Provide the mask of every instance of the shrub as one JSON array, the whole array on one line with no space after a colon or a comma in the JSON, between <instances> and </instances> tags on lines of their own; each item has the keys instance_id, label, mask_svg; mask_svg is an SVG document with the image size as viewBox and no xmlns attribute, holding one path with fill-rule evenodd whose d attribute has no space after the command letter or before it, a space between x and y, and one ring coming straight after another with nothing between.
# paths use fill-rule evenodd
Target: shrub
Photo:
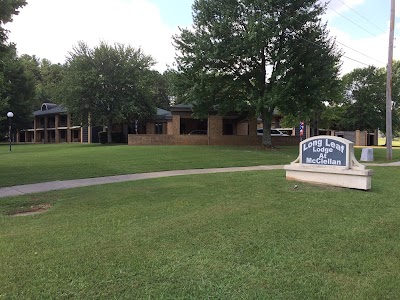
<instances>
[{"instance_id":1,"label":"shrub","mask_svg":"<svg viewBox=\"0 0 400 300\"><path fill-rule=\"evenodd\" d=\"M98 133L99 138L99 142L102 144L106 144L108 141L108 135L106 131L102 131ZM122 141L122 132L112 132L112 142L115 143L121 143Z\"/></svg>"},{"instance_id":2,"label":"shrub","mask_svg":"<svg viewBox=\"0 0 400 300\"><path fill-rule=\"evenodd\" d=\"M112 132L112 142L115 143L121 143L122 141L122 132Z\"/></svg>"},{"instance_id":3,"label":"shrub","mask_svg":"<svg viewBox=\"0 0 400 300\"><path fill-rule=\"evenodd\" d=\"M103 131L102 131L98 133L99 141L102 144L106 144L108 141L107 132Z\"/></svg>"}]
</instances>

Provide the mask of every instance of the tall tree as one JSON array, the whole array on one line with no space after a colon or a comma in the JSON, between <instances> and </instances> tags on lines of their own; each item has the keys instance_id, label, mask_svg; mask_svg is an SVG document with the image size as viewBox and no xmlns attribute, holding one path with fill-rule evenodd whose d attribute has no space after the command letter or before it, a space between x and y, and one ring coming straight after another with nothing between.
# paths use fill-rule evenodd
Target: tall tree
<instances>
[{"instance_id":1,"label":"tall tree","mask_svg":"<svg viewBox=\"0 0 400 300\"><path fill-rule=\"evenodd\" d=\"M178 54L176 59L181 82L178 86L180 99L194 103L194 108L203 112L212 106L222 113L229 110L241 110L261 114L264 128L270 128L273 112L277 108L286 113L309 115L324 101L329 100L337 94L340 53L336 52L334 42L329 39L327 30L321 23L320 17L325 10L318 0L229 0L225 1L213 0L195 0L193 7L194 24L192 29L181 29L180 34L174 37ZM264 130L263 145L272 146L270 130Z\"/></svg>"},{"instance_id":2,"label":"tall tree","mask_svg":"<svg viewBox=\"0 0 400 300\"><path fill-rule=\"evenodd\" d=\"M395 136L399 137L400 135L400 61L394 61L393 66L393 77L392 79L393 83L392 88L392 128L393 136ZM384 126L386 132L386 125L385 127Z\"/></svg>"},{"instance_id":3,"label":"tall tree","mask_svg":"<svg viewBox=\"0 0 400 300\"><path fill-rule=\"evenodd\" d=\"M343 94L342 101L331 106L329 106L324 114L325 121L330 128L340 130L355 130L355 129L372 131L379 128L382 132L386 132L386 70L383 68L378 68L373 66L362 68L358 68L342 77L343 85ZM394 132L398 132L400 128L399 101L400 97L400 62L395 62L393 68L393 100L392 111L393 121L392 123Z\"/></svg>"},{"instance_id":4,"label":"tall tree","mask_svg":"<svg viewBox=\"0 0 400 300\"><path fill-rule=\"evenodd\" d=\"M41 103L49 102L53 102L57 103L60 96L60 84L63 78L64 66L60 64L53 64L47 59L43 59L41 60L34 55L32 56L24 54L20 58L20 59L24 66L26 76L35 82L35 97L31 100L36 108L40 107Z\"/></svg>"},{"instance_id":5,"label":"tall tree","mask_svg":"<svg viewBox=\"0 0 400 300\"><path fill-rule=\"evenodd\" d=\"M57 100L60 96L61 91L60 90L60 85L63 79L65 66L60 64L55 64L51 63L48 59L42 59L40 63L40 77L39 82L36 89L37 95L37 99L41 102L57 102Z\"/></svg>"},{"instance_id":6,"label":"tall tree","mask_svg":"<svg viewBox=\"0 0 400 300\"><path fill-rule=\"evenodd\" d=\"M377 128L385 129L385 79L386 77L384 69L371 66L369 67L356 69L342 78L345 86L344 95L345 102L343 105L345 108L344 120L346 120L345 127L348 129L373 130Z\"/></svg>"},{"instance_id":7,"label":"tall tree","mask_svg":"<svg viewBox=\"0 0 400 300\"><path fill-rule=\"evenodd\" d=\"M12 21L14 15L16 15L19 13L19 9L26 5L26 1L22 0L8 0L6 1L0 1L0 69L0 120L3 120L5 115L4 112L9 110L9 92L11 87L10 78L7 78L7 74L10 75L9 69L13 64L13 62L16 58L14 45L7 44L8 35L8 31L4 27L5 24Z\"/></svg>"},{"instance_id":8,"label":"tall tree","mask_svg":"<svg viewBox=\"0 0 400 300\"><path fill-rule=\"evenodd\" d=\"M24 0L3 0L1 1L0 2L0 44L4 44L8 37L8 31L4 28L4 24L5 24L12 21L14 15L18 15L19 13L19 9L26 5L28 3Z\"/></svg>"},{"instance_id":9,"label":"tall tree","mask_svg":"<svg viewBox=\"0 0 400 300\"><path fill-rule=\"evenodd\" d=\"M147 86L153 102L156 107L168 110L169 108L168 81L164 75L155 70L148 70L145 78L147 78L146 82L146 86Z\"/></svg>"},{"instance_id":10,"label":"tall tree","mask_svg":"<svg viewBox=\"0 0 400 300\"><path fill-rule=\"evenodd\" d=\"M63 101L68 110L74 114L74 118L78 118L84 123L90 119L93 124L108 126L108 142L112 141L112 128L114 124L142 118L155 113L155 107L152 101L152 94L148 84L149 69L154 63L152 58L144 54L141 50L119 44L109 45L102 41L99 46L90 49L85 43L81 42L69 53L62 91Z\"/></svg>"},{"instance_id":11,"label":"tall tree","mask_svg":"<svg viewBox=\"0 0 400 300\"><path fill-rule=\"evenodd\" d=\"M5 80L3 88L0 92L0 98L5 100L7 103L0 108L1 115L4 119L7 111L11 111L15 114L12 120L14 124L13 129L21 129L30 127L32 119L31 115L34 108L34 104L33 100L35 96L35 80L26 73L25 66L21 59L17 57L15 47L10 46L7 51L3 53L1 64L3 66L2 73ZM6 126L2 126L2 128L6 128Z\"/></svg>"}]
</instances>

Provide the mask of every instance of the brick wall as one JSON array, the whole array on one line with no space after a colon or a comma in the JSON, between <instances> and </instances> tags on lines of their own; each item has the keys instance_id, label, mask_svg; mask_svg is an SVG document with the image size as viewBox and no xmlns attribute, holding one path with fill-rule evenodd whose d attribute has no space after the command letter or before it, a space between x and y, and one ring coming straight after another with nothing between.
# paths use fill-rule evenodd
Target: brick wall
<instances>
[{"instance_id":1,"label":"brick wall","mask_svg":"<svg viewBox=\"0 0 400 300\"><path fill-rule=\"evenodd\" d=\"M208 121L208 132L210 133L210 137L218 137L223 135L223 117L215 115L210 115Z\"/></svg>"},{"instance_id":2,"label":"brick wall","mask_svg":"<svg viewBox=\"0 0 400 300\"><path fill-rule=\"evenodd\" d=\"M168 134L179 135L180 133L180 115L173 115L172 124L172 128L171 133Z\"/></svg>"},{"instance_id":3,"label":"brick wall","mask_svg":"<svg viewBox=\"0 0 400 300\"><path fill-rule=\"evenodd\" d=\"M147 122L146 125L146 134L155 134L155 126L154 122Z\"/></svg>"},{"instance_id":4,"label":"brick wall","mask_svg":"<svg viewBox=\"0 0 400 300\"><path fill-rule=\"evenodd\" d=\"M156 134L148 134L142 135L130 134L128 137L128 145L218 145L241 146L257 146L261 145L262 136L239 136L225 135L210 137L206 135L178 135ZM299 145L299 137L294 137L290 136L288 137L272 137L272 142L274 146L280 146Z\"/></svg>"},{"instance_id":5,"label":"brick wall","mask_svg":"<svg viewBox=\"0 0 400 300\"><path fill-rule=\"evenodd\" d=\"M208 135L180 135L158 134L144 134L146 135L138 134L128 134L128 145L208 145Z\"/></svg>"}]
</instances>

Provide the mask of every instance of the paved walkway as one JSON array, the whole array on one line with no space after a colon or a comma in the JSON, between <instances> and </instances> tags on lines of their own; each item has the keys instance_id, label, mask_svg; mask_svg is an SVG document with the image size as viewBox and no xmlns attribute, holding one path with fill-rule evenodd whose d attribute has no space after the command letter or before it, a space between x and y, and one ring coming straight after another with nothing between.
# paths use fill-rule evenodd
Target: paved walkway
<instances>
[{"instance_id":1,"label":"paved walkway","mask_svg":"<svg viewBox=\"0 0 400 300\"><path fill-rule=\"evenodd\" d=\"M396 162L386 163L363 163L362 161L362 165L363 164L366 166L400 166L400 161Z\"/></svg>"},{"instance_id":2,"label":"paved walkway","mask_svg":"<svg viewBox=\"0 0 400 300\"><path fill-rule=\"evenodd\" d=\"M270 170L283 169L284 165L270 165L268 166L236 167L226 168L198 169L169 171L121 175L102 177L82 179L59 181L54 181L41 183L13 186L0 188L0 198L23 195L58 190L103 184L121 182L164 177L199 174L221 173L232 172L247 171ZM378 164L374 163L362 163L367 166L400 166L400 162L393 162L391 163Z\"/></svg>"},{"instance_id":3,"label":"paved walkway","mask_svg":"<svg viewBox=\"0 0 400 300\"><path fill-rule=\"evenodd\" d=\"M271 166L236 167L226 168L200 169L182 170L158 172L145 173L122 175L102 177L82 179L59 181L55 181L7 187L0 188L0 198L43 192L73 188L96 185L111 183L131 181L146 179L165 177L184 175L200 174L219 173L245 171L272 170L279 169L283 169L283 165L275 165Z\"/></svg>"}]
</instances>

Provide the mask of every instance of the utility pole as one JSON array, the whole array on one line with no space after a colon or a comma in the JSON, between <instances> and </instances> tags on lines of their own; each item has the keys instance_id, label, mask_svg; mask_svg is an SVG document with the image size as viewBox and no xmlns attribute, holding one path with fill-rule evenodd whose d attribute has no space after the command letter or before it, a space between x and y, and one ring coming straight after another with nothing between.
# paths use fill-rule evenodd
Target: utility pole
<instances>
[{"instance_id":1,"label":"utility pole","mask_svg":"<svg viewBox=\"0 0 400 300\"><path fill-rule=\"evenodd\" d=\"M387 72L386 95L386 143L387 149L386 160L392 160L392 73L393 51L394 32L395 10L395 0L391 0L391 8L390 29L389 38L388 61Z\"/></svg>"}]
</instances>

